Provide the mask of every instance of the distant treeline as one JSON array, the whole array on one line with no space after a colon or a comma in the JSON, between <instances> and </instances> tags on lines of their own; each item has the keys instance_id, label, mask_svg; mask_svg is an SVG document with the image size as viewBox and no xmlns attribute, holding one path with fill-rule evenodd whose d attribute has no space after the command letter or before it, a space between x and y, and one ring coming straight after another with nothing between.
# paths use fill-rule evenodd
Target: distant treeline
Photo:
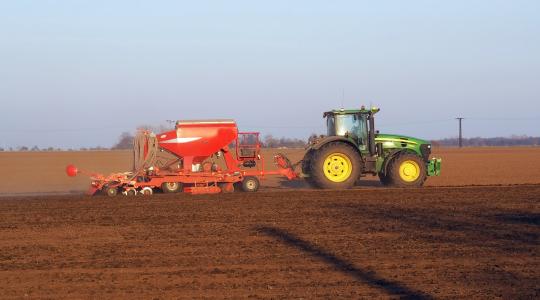
<instances>
[{"instance_id":1,"label":"distant treeline","mask_svg":"<svg viewBox=\"0 0 540 300\"><path fill-rule=\"evenodd\" d=\"M512 136L510 137L502 137L484 138L480 137L468 138L463 138L463 146L468 147L498 146L540 146L540 137L520 136ZM432 141L434 146L445 146L449 147L454 146L458 146L459 144L458 138L447 138L445 139Z\"/></svg>"},{"instance_id":2,"label":"distant treeline","mask_svg":"<svg viewBox=\"0 0 540 300\"><path fill-rule=\"evenodd\" d=\"M302 148L306 146L306 141L301 139L291 138L284 138L286 137L276 138L271 135L265 135L260 142L263 147L272 148L286 147L287 148ZM133 146L133 142L134 136L129 133L125 132L120 135L118 142L110 149L118 150L123 149L131 149Z\"/></svg>"},{"instance_id":3,"label":"distant treeline","mask_svg":"<svg viewBox=\"0 0 540 300\"><path fill-rule=\"evenodd\" d=\"M510 137L504 137L484 138L480 137L468 138L463 138L463 145L467 147L496 146L540 146L540 137L520 136L515 135ZM271 135L265 135L261 141L261 146L269 148L304 148L307 144L307 140L295 138L290 138L282 137L278 138ZM116 144L110 149L131 149L133 144L133 136L128 133L122 133L117 144ZM458 146L458 138L445 138L447 139L433 140L432 142L434 146L445 146L447 147ZM310 139L318 136L316 134L311 134Z\"/></svg>"},{"instance_id":4,"label":"distant treeline","mask_svg":"<svg viewBox=\"0 0 540 300\"><path fill-rule=\"evenodd\" d=\"M509 137L502 137L484 138L480 137L468 138L463 138L463 146L470 147L497 146L540 146L540 137L520 136L513 136ZM307 146L307 141L305 140L293 138L275 138L271 135L268 135L263 138L262 145L269 148L277 148L281 147L292 148L299 148ZM435 146L443 146L450 147L459 145L458 138L445 138L447 139L433 140L432 143ZM318 136L314 134L309 139Z\"/></svg>"},{"instance_id":5,"label":"distant treeline","mask_svg":"<svg viewBox=\"0 0 540 300\"><path fill-rule=\"evenodd\" d=\"M463 146L468 147L503 146L540 146L540 137L520 136L513 136L509 137L502 137L484 138L480 137L468 138L463 138ZM111 147L100 147L102 146L74 149L62 149L53 147L41 148L37 146L29 147L25 146L4 148L0 147L0 152L7 151L75 151L79 150L84 151L109 150L127 150L132 148L134 136L124 131L119 138L117 143ZM261 146L269 148L302 148L307 145L307 141L302 139L281 137L277 138L271 135L265 135L261 141ZM448 147L454 147L458 146L458 138L447 138L439 140L433 140L432 143L435 147L439 146ZM312 135L312 137L317 135Z\"/></svg>"},{"instance_id":6,"label":"distant treeline","mask_svg":"<svg viewBox=\"0 0 540 300\"><path fill-rule=\"evenodd\" d=\"M0 147L0 152L42 152L65 151L88 151L107 150L111 150L111 148L98 146L94 147L68 148L46 147L41 148L37 146L30 147L24 146L20 146L18 147L8 147L6 148Z\"/></svg>"},{"instance_id":7,"label":"distant treeline","mask_svg":"<svg viewBox=\"0 0 540 300\"><path fill-rule=\"evenodd\" d=\"M287 138L283 137L279 138L276 138L271 135L266 135L261 142L262 146L268 148L278 148L282 147L289 148L302 148L306 146L307 144L308 143L304 140L295 138Z\"/></svg>"}]
</instances>

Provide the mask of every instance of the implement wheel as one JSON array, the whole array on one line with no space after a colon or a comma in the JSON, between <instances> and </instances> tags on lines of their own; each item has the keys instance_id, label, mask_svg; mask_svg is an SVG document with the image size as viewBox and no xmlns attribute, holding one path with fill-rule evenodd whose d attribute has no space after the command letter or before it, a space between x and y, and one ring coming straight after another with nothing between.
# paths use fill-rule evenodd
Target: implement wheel
<instances>
[{"instance_id":1,"label":"implement wheel","mask_svg":"<svg viewBox=\"0 0 540 300\"><path fill-rule=\"evenodd\" d=\"M145 188L141 189L140 194L144 195L145 196L149 196L153 194L153 192L152 188L148 187L143 187Z\"/></svg>"},{"instance_id":2,"label":"implement wheel","mask_svg":"<svg viewBox=\"0 0 540 300\"><path fill-rule=\"evenodd\" d=\"M361 157L357 150L345 143L341 142L333 142L324 146L313 154L310 160L310 182L316 187L326 189L348 189L353 187L361 174L362 164Z\"/></svg>"},{"instance_id":3,"label":"implement wheel","mask_svg":"<svg viewBox=\"0 0 540 300\"><path fill-rule=\"evenodd\" d=\"M426 177L426 165L422 158L416 155L408 153L404 153L391 160L387 169L387 177L390 185L398 187L419 187L424 184Z\"/></svg>"},{"instance_id":4,"label":"implement wheel","mask_svg":"<svg viewBox=\"0 0 540 300\"><path fill-rule=\"evenodd\" d=\"M183 190L183 186L181 183L177 182L164 182L161 186L162 191L165 193L177 193Z\"/></svg>"},{"instance_id":5,"label":"implement wheel","mask_svg":"<svg viewBox=\"0 0 540 300\"><path fill-rule=\"evenodd\" d=\"M123 194L126 196L132 197L137 195L137 191L134 189L130 189L126 190Z\"/></svg>"},{"instance_id":6,"label":"implement wheel","mask_svg":"<svg viewBox=\"0 0 540 300\"><path fill-rule=\"evenodd\" d=\"M107 196L112 197L116 196L118 193L118 189L119 188L115 187L104 186L102 190L103 194Z\"/></svg>"},{"instance_id":7,"label":"implement wheel","mask_svg":"<svg viewBox=\"0 0 540 300\"><path fill-rule=\"evenodd\" d=\"M241 183L241 187L242 191L247 192L254 192L258 191L259 187L260 187L260 183L258 178L254 176L245 176Z\"/></svg>"}]
</instances>

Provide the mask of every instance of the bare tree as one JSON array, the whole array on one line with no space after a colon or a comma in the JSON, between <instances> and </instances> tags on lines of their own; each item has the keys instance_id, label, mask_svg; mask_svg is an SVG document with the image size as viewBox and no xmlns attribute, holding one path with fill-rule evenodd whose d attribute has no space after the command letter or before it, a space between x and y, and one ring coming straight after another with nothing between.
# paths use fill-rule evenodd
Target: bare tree
<instances>
[{"instance_id":1,"label":"bare tree","mask_svg":"<svg viewBox=\"0 0 540 300\"><path fill-rule=\"evenodd\" d=\"M133 147L133 143L134 137L131 133L127 132L123 132L120 136L118 141L112 148L112 149L119 150L128 149L132 149Z\"/></svg>"},{"instance_id":2,"label":"bare tree","mask_svg":"<svg viewBox=\"0 0 540 300\"><path fill-rule=\"evenodd\" d=\"M275 138L271 135L266 135L263 139L263 146L269 148L287 147L288 148L301 148L306 146L306 141L302 140L303 139L291 138L287 138L283 137L279 138Z\"/></svg>"}]
</instances>

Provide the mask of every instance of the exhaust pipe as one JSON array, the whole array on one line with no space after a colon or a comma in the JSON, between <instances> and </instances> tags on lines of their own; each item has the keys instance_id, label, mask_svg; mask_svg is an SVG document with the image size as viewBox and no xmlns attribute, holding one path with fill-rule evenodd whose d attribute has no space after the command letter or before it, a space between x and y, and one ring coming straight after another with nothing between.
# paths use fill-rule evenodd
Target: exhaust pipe
<instances>
[{"instance_id":1,"label":"exhaust pipe","mask_svg":"<svg viewBox=\"0 0 540 300\"><path fill-rule=\"evenodd\" d=\"M375 135L375 131L374 126L375 128L373 112L372 114L371 112L369 115L369 151L371 156L372 156L376 154Z\"/></svg>"}]
</instances>

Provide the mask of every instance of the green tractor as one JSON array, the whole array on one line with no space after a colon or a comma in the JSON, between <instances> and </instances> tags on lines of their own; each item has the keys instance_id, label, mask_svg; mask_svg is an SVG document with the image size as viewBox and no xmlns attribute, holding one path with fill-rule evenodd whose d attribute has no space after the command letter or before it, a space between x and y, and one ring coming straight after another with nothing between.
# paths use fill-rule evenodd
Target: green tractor
<instances>
[{"instance_id":1,"label":"green tractor","mask_svg":"<svg viewBox=\"0 0 540 300\"><path fill-rule=\"evenodd\" d=\"M312 139L302 162L302 173L307 182L314 187L328 189L347 189L353 187L359 179L367 174L378 175L382 184L386 186L407 187L417 187L422 186L428 176L439 176L441 168L441 159L435 158L430 159L431 145L428 141L399 135L383 134L378 133L375 129L374 115L379 112L378 108L367 109L363 107L358 110L348 110L342 109L325 112L323 116L327 123L327 135Z\"/></svg>"}]
</instances>

